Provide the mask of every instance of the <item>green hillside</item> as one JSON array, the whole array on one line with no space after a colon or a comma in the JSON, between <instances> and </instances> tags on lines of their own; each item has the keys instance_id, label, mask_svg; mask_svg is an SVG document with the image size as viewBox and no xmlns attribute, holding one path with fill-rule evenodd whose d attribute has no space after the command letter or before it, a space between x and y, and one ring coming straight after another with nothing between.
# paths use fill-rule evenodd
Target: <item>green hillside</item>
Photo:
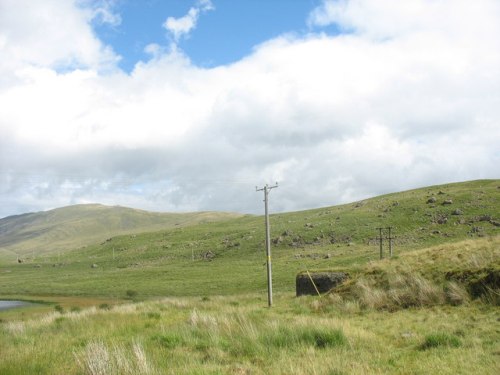
<instances>
[{"instance_id":1,"label":"green hillside","mask_svg":"<svg viewBox=\"0 0 500 375\"><path fill-rule=\"evenodd\" d=\"M119 235L83 248L27 257L22 264L11 259L0 261L0 298L43 300L50 303L16 310L0 311L0 374L48 373L63 374L353 374L499 374L500 332L497 327L500 284L500 180L487 180L444 185L391 194L341 206L272 215L274 306L267 309L263 217L246 216L145 233ZM295 275L304 270L340 270L350 275L346 282L327 295L295 298ZM380 259L376 228L393 226L394 257L387 257Z\"/></svg>"},{"instance_id":2,"label":"green hillside","mask_svg":"<svg viewBox=\"0 0 500 375\"><path fill-rule=\"evenodd\" d=\"M216 295L266 291L263 217L244 216L226 221L213 222L133 235L117 236L84 248L55 255L45 254L26 259L24 263L18 264L13 260L1 264L2 281L0 294L32 294L85 295L123 297L129 290L141 297L163 296ZM500 234L500 180L484 180L437 186L391 194L345 205L298 212L271 215L274 283L276 292L289 292L294 290L295 274L306 269L344 269L354 272L363 268L366 264L379 258L378 235L377 227L393 227L393 244L395 255L432 246L472 239L488 238Z\"/></svg>"},{"instance_id":3,"label":"green hillside","mask_svg":"<svg viewBox=\"0 0 500 375\"><path fill-rule=\"evenodd\" d=\"M206 222L222 220L242 216L237 214L208 212L176 214L172 213L157 213L117 206L112 207L96 204L86 204L66 207L43 212L23 214L0 219L0 258L17 260L17 255L24 257L31 257L50 252L75 249L87 245L103 241L112 236L123 234L131 234L179 227Z\"/></svg>"}]
</instances>

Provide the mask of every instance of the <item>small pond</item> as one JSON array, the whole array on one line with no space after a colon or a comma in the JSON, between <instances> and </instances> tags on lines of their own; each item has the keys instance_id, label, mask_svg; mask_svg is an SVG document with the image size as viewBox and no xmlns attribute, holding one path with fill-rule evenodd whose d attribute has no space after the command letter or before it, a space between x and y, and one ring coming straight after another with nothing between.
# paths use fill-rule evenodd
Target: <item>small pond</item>
<instances>
[{"instance_id":1,"label":"small pond","mask_svg":"<svg viewBox=\"0 0 500 375\"><path fill-rule=\"evenodd\" d=\"M10 309L21 307L25 306L32 305L32 303L21 301L20 301L0 300L0 311Z\"/></svg>"}]
</instances>

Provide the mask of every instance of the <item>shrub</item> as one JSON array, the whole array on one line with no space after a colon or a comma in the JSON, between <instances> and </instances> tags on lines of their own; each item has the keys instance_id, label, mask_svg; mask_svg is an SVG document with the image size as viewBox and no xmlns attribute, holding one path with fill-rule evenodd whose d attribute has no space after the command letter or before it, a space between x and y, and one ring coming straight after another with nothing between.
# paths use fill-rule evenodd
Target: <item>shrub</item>
<instances>
[{"instance_id":1,"label":"shrub","mask_svg":"<svg viewBox=\"0 0 500 375\"><path fill-rule=\"evenodd\" d=\"M105 303L101 303L99 306L99 309L104 310L111 310L111 306L109 304Z\"/></svg>"},{"instance_id":2,"label":"shrub","mask_svg":"<svg viewBox=\"0 0 500 375\"><path fill-rule=\"evenodd\" d=\"M62 314L64 313L64 308L60 305L59 304L54 306L55 311L56 311Z\"/></svg>"}]
</instances>

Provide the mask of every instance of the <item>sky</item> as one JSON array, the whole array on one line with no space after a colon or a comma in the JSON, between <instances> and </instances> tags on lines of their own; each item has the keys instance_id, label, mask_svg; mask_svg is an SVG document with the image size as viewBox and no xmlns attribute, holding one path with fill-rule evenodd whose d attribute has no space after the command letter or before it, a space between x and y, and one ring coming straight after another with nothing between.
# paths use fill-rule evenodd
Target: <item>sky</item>
<instances>
[{"instance_id":1,"label":"sky","mask_svg":"<svg viewBox=\"0 0 500 375\"><path fill-rule=\"evenodd\" d=\"M351 202L386 193L443 183L500 177L500 0L489 0L0 0L0 217L77 204L98 203L169 212L217 210L261 214L263 194L255 189L278 182L279 186L270 193L271 212L293 211Z\"/></svg>"}]
</instances>

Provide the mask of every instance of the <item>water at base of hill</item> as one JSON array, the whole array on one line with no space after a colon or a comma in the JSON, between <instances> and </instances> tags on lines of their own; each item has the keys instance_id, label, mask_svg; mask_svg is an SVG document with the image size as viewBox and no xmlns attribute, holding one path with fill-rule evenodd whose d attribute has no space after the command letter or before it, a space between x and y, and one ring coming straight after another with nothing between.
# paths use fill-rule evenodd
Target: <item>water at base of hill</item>
<instances>
[{"instance_id":1,"label":"water at base of hill","mask_svg":"<svg viewBox=\"0 0 500 375\"><path fill-rule=\"evenodd\" d=\"M10 309L26 306L31 304L30 303L21 301L10 301L0 300L0 311Z\"/></svg>"}]
</instances>

